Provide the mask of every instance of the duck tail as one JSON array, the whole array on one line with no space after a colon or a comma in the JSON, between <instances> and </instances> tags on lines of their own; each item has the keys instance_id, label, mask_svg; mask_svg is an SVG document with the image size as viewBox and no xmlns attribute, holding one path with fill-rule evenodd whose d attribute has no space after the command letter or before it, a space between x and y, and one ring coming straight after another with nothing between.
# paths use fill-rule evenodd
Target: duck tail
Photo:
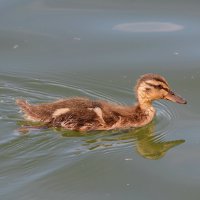
<instances>
[{"instance_id":1,"label":"duck tail","mask_svg":"<svg viewBox=\"0 0 200 200\"><path fill-rule=\"evenodd\" d=\"M23 110L24 116L24 118L29 121L36 122L43 122L41 121L45 122L45 119L43 120L42 116L38 114L37 110L35 106L28 103L26 100L22 99L16 99L16 103L20 108L22 112Z\"/></svg>"},{"instance_id":2,"label":"duck tail","mask_svg":"<svg viewBox=\"0 0 200 200\"><path fill-rule=\"evenodd\" d=\"M22 99L18 99L17 98L16 103L24 113L24 115L25 113L24 118L31 121L38 121L38 117L37 115L33 110L33 106L26 101L27 100Z\"/></svg>"},{"instance_id":3,"label":"duck tail","mask_svg":"<svg viewBox=\"0 0 200 200\"><path fill-rule=\"evenodd\" d=\"M16 104L20 107L22 111L27 112L31 111L30 110L31 105L25 100L23 99L17 99L16 102Z\"/></svg>"}]
</instances>

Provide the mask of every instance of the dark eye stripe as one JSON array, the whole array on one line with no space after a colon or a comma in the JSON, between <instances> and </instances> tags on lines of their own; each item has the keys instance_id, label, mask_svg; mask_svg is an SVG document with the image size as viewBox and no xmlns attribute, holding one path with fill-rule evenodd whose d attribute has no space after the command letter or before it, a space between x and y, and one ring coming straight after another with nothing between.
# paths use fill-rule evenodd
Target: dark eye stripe
<instances>
[{"instance_id":1,"label":"dark eye stripe","mask_svg":"<svg viewBox=\"0 0 200 200\"><path fill-rule=\"evenodd\" d=\"M164 87L161 85L156 85L149 83L146 82L146 84L157 89L162 89L168 92L169 92L169 89Z\"/></svg>"},{"instance_id":2,"label":"dark eye stripe","mask_svg":"<svg viewBox=\"0 0 200 200\"><path fill-rule=\"evenodd\" d=\"M161 82L167 85L167 83L163 80L157 77L152 78L157 81Z\"/></svg>"},{"instance_id":3,"label":"dark eye stripe","mask_svg":"<svg viewBox=\"0 0 200 200\"><path fill-rule=\"evenodd\" d=\"M169 92L171 91L167 88L165 88L163 87L162 89L168 92Z\"/></svg>"},{"instance_id":4,"label":"dark eye stripe","mask_svg":"<svg viewBox=\"0 0 200 200\"><path fill-rule=\"evenodd\" d=\"M168 86L168 83L162 78L158 76L152 75L154 74L149 74L148 76L144 76L141 80L142 81L155 80L155 81L163 83Z\"/></svg>"}]
</instances>

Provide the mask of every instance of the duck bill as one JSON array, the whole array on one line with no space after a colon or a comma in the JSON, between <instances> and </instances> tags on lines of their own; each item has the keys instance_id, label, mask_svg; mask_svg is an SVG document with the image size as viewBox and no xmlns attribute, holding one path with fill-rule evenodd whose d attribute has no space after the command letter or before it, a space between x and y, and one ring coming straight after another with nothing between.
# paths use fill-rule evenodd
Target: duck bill
<instances>
[{"instance_id":1,"label":"duck bill","mask_svg":"<svg viewBox=\"0 0 200 200\"><path fill-rule=\"evenodd\" d=\"M187 104L187 101L180 96L171 91L169 91L169 92L165 97L166 101L167 100L181 104Z\"/></svg>"}]
</instances>

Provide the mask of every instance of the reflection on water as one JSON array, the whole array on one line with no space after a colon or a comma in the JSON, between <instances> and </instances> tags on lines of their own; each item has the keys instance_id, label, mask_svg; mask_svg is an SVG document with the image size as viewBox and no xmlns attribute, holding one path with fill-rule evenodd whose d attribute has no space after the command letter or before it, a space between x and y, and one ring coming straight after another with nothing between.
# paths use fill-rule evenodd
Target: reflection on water
<instances>
[{"instance_id":1,"label":"reflection on water","mask_svg":"<svg viewBox=\"0 0 200 200\"><path fill-rule=\"evenodd\" d=\"M167 22L135 22L131 23L126 23L115 25L113 28L113 30L115 30L127 32L170 32L179 31L183 29L184 27L181 25L176 24Z\"/></svg>"},{"instance_id":2,"label":"reflection on water","mask_svg":"<svg viewBox=\"0 0 200 200\"><path fill-rule=\"evenodd\" d=\"M123 145L131 145L136 148L137 152L143 157L147 159L155 160L164 157L168 150L181 144L185 142L185 140L179 139L181 140L176 140L166 141L162 138L165 137L161 134L157 135L155 133L155 125L156 124L153 123L141 128L119 131L103 131L99 132L98 130L95 134L95 132L83 133L85 132L62 131L62 136L67 137L82 137L83 141L85 142L84 146L87 146L89 150L101 149Z\"/></svg>"},{"instance_id":3,"label":"reflection on water","mask_svg":"<svg viewBox=\"0 0 200 200\"><path fill-rule=\"evenodd\" d=\"M142 129L135 134L136 142L136 148L139 154L144 157L150 159L159 159L163 157L167 152L167 151L176 146L185 142L185 140L174 140L168 141L162 140L162 135L155 135L154 132L154 124L151 124L147 127Z\"/></svg>"},{"instance_id":4,"label":"reflection on water","mask_svg":"<svg viewBox=\"0 0 200 200\"><path fill-rule=\"evenodd\" d=\"M55 129L55 131L59 131L63 137L72 138L81 138L84 142L82 145L86 147L90 150L102 149L114 147L119 147L123 145L132 145L138 151L139 155L147 159L155 160L160 159L166 155L167 151L185 142L185 140L177 140L165 141L162 134L156 135L154 132L155 125L152 123L142 128L133 129L121 131L108 131L86 132L82 132L61 130ZM30 129L49 128L38 124L34 128L33 124L29 126L24 122L26 125L18 129L20 133L24 134L28 133ZM85 151L85 147L81 150ZM81 148L80 146L79 150L79 152ZM22 123L19 124L22 125Z\"/></svg>"}]
</instances>

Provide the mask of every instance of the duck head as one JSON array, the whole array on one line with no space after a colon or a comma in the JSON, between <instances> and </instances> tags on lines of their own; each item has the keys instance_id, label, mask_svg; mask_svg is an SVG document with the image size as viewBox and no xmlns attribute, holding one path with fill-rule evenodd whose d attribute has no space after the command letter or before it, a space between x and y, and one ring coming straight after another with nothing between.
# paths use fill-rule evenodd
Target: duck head
<instances>
[{"instance_id":1,"label":"duck head","mask_svg":"<svg viewBox=\"0 0 200 200\"><path fill-rule=\"evenodd\" d=\"M137 98L140 105L145 108L151 106L152 102L152 101L162 99L164 99L181 104L185 104L188 102L180 96L176 94L170 89L169 85L165 79L165 78L159 75L155 74L146 74L142 76L141 76L137 82L135 89Z\"/></svg>"}]
</instances>

